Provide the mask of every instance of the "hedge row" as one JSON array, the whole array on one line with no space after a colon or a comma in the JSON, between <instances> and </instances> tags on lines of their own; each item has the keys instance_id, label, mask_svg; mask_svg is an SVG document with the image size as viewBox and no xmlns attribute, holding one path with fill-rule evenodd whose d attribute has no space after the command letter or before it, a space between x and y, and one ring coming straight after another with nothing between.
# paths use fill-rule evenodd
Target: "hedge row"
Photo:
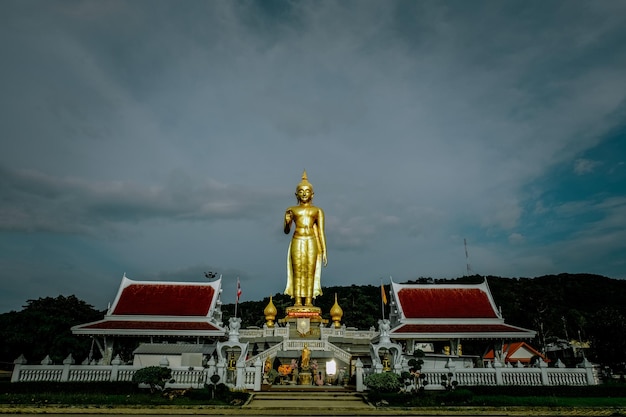
<instances>
[{"instance_id":1,"label":"hedge row","mask_svg":"<svg viewBox=\"0 0 626 417\"><path fill-rule=\"evenodd\" d=\"M67 393L86 394L99 394L112 395L137 393L142 392L136 383L128 382L58 382L42 381L40 382L19 382L15 383L5 382L0 382L0 393L30 394L53 393L59 393L63 392Z\"/></svg>"},{"instance_id":2,"label":"hedge row","mask_svg":"<svg viewBox=\"0 0 626 417\"><path fill-rule=\"evenodd\" d=\"M609 398L614 397L626 397L626 384L620 383L611 383L592 386L480 386L462 387L470 391L475 395L509 396L516 397L542 397L546 396L559 397L605 397Z\"/></svg>"}]
</instances>

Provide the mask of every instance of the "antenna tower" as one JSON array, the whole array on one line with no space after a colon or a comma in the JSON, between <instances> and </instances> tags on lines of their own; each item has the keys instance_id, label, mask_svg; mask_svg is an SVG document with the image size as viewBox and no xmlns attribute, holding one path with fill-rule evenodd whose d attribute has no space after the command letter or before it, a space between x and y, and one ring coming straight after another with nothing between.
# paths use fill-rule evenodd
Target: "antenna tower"
<instances>
[{"instance_id":1,"label":"antenna tower","mask_svg":"<svg viewBox=\"0 0 626 417\"><path fill-rule=\"evenodd\" d=\"M466 261L466 276L470 276L473 275L469 259L469 255L468 252L466 239L464 237L464 245Z\"/></svg>"}]
</instances>

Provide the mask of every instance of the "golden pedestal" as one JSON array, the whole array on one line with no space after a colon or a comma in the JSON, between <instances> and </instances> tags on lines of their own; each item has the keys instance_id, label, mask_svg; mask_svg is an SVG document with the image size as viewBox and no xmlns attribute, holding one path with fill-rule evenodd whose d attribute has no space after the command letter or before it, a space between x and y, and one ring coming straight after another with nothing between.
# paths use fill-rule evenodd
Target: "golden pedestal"
<instances>
[{"instance_id":1,"label":"golden pedestal","mask_svg":"<svg viewBox=\"0 0 626 417\"><path fill-rule=\"evenodd\" d=\"M284 319L280 319L278 323L290 325L289 337L292 339L315 339L319 340L321 337L321 332L320 327L328 323L328 319L323 319L321 315L321 308L313 306L292 306L286 308L287 315Z\"/></svg>"},{"instance_id":2,"label":"golden pedestal","mask_svg":"<svg viewBox=\"0 0 626 417\"><path fill-rule=\"evenodd\" d=\"M321 318L321 308L313 306L291 306L286 308L287 317L302 318Z\"/></svg>"},{"instance_id":3,"label":"golden pedestal","mask_svg":"<svg viewBox=\"0 0 626 417\"><path fill-rule=\"evenodd\" d=\"M301 372L299 375L299 384L302 385L312 385L312 374L309 372Z\"/></svg>"}]
</instances>

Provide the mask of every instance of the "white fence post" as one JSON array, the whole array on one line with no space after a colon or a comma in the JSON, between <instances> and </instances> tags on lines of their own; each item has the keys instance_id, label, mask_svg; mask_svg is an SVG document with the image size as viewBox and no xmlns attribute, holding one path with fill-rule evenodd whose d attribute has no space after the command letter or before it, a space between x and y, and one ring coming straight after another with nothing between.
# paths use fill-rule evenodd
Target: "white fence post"
<instances>
[{"instance_id":1,"label":"white fence post","mask_svg":"<svg viewBox=\"0 0 626 417\"><path fill-rule=\"evenodd\" d=\"M504 385L503 380L502 373L502 369L504 369L500 366L494 366L495 376L496 381L496 385Z\"/></svg>"},{"instance_id":2,"label":"white fence post","mask_svg":"<svg viewBox=\"0 0 626 417\"><path fill-rule=\"evenodd\" d=\"M18 382L20 378L20 373L22 366L22 365L26 365L27 361L23 354L18 357L18 358L14 360L14 367L12 375L11 382Z\"/></svg>"},{"instance_id":3,"label":"white fence post","mask_svg":"<svg viewBox=\"0 0 626 417\"><path fill-rule=\"evenodd\" d=\"M119 369L119 364L120 366L122 362L119 355L115 355L117 356L111 361L112 369L111 367L110 381L114 382L119 380L118 379Z\"/></svg>"},{"instance_id":4,"label":"white fence post","mask_svg":"<svg viewBox=\"0 0 626 417\"><path fill-rule=\"evenodd\" d=\"M217 374L220 378L220 382L225 383L226 383L226 364L224 359L222 359L218 361L217 366Z\"/></svg>"},{"instance_id":5,"label":"white fence post","mask_svg":"<svg viewBox=\"0 0 626 417\"><path fill-rule=\"evenodd\" d=\"M582 362L576 366L580 368L585 368L586 372L587 385L596 385L597 383L596 378L593 371L593 364L588 361L586 357L584 357Z\"/></svg>"},{"instance_id":6,"label":"white fence post","mask_svg":"<svg viewBox=\"0 0 626 417\"><path fill-rule=\"evenodd\" d=\"M263 364L260 359L260 358L257 357L257 359L254 364L255 369L254 386L254 391L260 391L263 377Z\"/></svg>"},{"instance_id":7,"label":"white fence post","mask_svg":"<svg viewBox=\"0 0 626 417\"><path fill-rule=\"evenodd\" d=\"M244 390L245 388L245 361L241 360L243 361L238 361L236 365L236 375L235 388L237 389Z\"/></svg>"},{"instance_id":8,"label":"white fence post","mask_svg":"<svg viewBox=\"0 0 626 417\"><path fill-rule=\"evenodd\" d=\"M356 365L356 388L357 392L362 392L366 389L364 389L363 372L363 364L360 359L361 358L357 358Z\"/></svg>"},{"instance_id":9,"label":"white fence post","mask_svg":"<svg viewBox=\"0 0 626 417\"><path fill-rule=\"evenodd\" d=\"M75 362L71 354L70 354L64 359L63 364L63 369L61 377L61 382L65 382L69 381L70 371L70 366L74 364Z\"/></svg>"},{"instance_id":10,"label":"white fence post","mask_svg":"<svg viewBox=\"0 0 626 417\"><path fill-rule=\"evenodd\" d=\"M540 358L538 360L538 365L540 369L541 373L541 379L542 385L551 385L550 382L548 374L548 364Z\"/></svg>"}]
</instances>

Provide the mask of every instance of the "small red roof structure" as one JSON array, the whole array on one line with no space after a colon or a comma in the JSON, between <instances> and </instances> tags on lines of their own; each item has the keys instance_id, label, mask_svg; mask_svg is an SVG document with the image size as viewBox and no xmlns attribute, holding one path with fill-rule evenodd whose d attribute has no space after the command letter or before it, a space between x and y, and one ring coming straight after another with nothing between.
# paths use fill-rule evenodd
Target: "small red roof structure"
<instances>
[{"instance_id":1,"label":"small red roof structure","mask_svg":"<svg viewBox=\"0 0 626 417\"><path fill-rule=\"evenodd\" d=\"M391 338L422 340L470 339L531 339L535 337L535 331L506 324L494 301L486 281L479 284L399 284L391 282L391 294L393 299L391 321L392 328L390 334Z\"/></svg>"},{"instance_id":2,"label":"small red roof structure","mask_svg":"<svg viewBox=\"0 0 626 417\"><path fill-rule=\"evenodd\" d=\"M534 348L525 342L514 342L516 343L504 344L501 351L506 354L504 361L507 363L515 363L519 362L523 364L530 364L533 357L540 357L545 362L551 361ZM483 360L488 361L494 361L494 350L490 350L483 356Z\"/></svg>"},{"instance_id":3,"label":"small red roof structure","mask_svg":"<svg viewBox=\"0 0 626 417\"><path fill-rule=\"evenodd\" d=\"M183 282L137 281L130 280L124 275L115 300L108 310L103 320L79 325L72 327L72 333L80 335L92 335L105 336L109 335L128 336L152 336L221 337L225 335L225 330L222 326L220 306L221 278L211 282Z\"/></svg>"}]
</instances>

